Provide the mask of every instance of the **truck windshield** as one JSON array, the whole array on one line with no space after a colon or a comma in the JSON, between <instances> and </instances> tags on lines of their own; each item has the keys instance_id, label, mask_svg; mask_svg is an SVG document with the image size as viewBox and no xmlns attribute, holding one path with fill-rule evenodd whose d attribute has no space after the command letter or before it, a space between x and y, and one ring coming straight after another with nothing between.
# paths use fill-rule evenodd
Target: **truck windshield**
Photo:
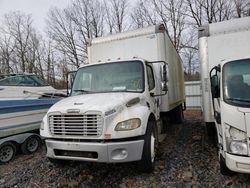
<instances>
[{"instance_id":1,"label":"truck windshield","mask_svg":"<svg viewBox=\"0 0 250 188\"><path fill-rule=\"evenodd\" d=\"M91 93L108 92L144 92L144 71L142 62L138 61L129 62L116 62L104 64L94 65L86 67L79 69L76 75L72 89L71 95L75 95Z\"/></svg>"},{"instance_id":2,"label":"truck windshield","mask_svg":"<svg viewBox=\"0 0 250 188\"><path fill-rule=\"evenodd\" d=\"M250 106L250 59L245 59L243 60L239 60L230 62L224 65L223 72L223 82L224 98L225 102L226 102L233 105L245 107L243 106Z\"/></svg>"}]
</instances>

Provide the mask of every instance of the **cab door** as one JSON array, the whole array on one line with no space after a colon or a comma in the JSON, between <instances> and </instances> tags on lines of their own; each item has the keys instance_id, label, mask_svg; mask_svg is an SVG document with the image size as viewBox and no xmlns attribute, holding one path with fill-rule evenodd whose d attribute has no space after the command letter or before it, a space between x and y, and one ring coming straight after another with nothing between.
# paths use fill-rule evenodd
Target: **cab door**
<instances>
[{"instance_id":1,"label":"cab door","mask_svg":"<svg viewBox=\"0 0 250 188\"><path fill-rule=\"evenodd\" d=\"M157 119L159 119L160 112L159 107L159 97L156 97L155 94L156 90L156 86L155 82L156 78L154 74L153 68L152 64L149 64L149 62L146 66L147 73L148 89L149 93L150 97L149 95L149 100L148 102L152 112L154 113Z\"/></svg>"}]
</instances>

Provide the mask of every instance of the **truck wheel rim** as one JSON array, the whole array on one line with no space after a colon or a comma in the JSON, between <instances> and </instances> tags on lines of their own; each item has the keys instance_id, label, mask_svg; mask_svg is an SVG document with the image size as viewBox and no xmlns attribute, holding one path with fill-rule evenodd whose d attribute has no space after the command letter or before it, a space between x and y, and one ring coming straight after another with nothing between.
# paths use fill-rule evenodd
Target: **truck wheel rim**
<instances>
[{"instance_id":1,"label":"truck wheel rim","mask_svg":"<svg viewBox=\"0 0 250 188\"><path fill-rule=\"evenodd\" d=\"M155 138L152 132L151 137L151 162L154 162L155 156Z\"/></svg>"},{"instance_id":2,"label":"truck wheel rim","mask_svg":"<svg viewBox=\"0 0 250 188\"><path fill-rule=\"evenodd\" d=\"M7 162L12 159L13 155L14 155L14 151L12 147L10 146L4 146L0 151L0 158L1 162Z\"/></svg>"},{"instance_id":3,"label":"truck wheel rim","mask_svg":"<svg viewBox=\"0 0 250 188\"><path fill-rule=\"evenodd\" d=\"M29 140L27 144L27 149L29 152L33 152L36 151L37 147L38 149L38 140L35 138L33 138Z\"/></svg>"}]
</instances>

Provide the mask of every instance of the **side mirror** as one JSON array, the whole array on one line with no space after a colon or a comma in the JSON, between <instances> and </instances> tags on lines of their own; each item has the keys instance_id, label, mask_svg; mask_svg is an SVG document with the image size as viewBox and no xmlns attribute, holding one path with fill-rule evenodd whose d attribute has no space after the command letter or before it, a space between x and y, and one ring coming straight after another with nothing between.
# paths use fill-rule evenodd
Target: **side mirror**
<instances>
[{"instance_id":1,"label":"side mirror","mask_svg":"<svg viewBox=\"0 0 250 188\"><path fill-rule=\"evenodd\" d=\"M167 71L167 65L165 64L161 66L161 87L162 91L163 91L167 92L168 91L167 82L168 81L167 76L168 78Z\"/></svg>"},{"instance_id":2,"label":"side mirror","mask_svg":"<svg viewBox=\"0 0 250 188\"><path fill-rule=\"evenodd\" d=\"M149 62L147 63L153 64L160 63L159 67L158 65L157 67L157 71L160 71L161 79L160 77L161 81L161 91L164 91L160 93L162 94L153 94L154 97L162 96L167 94L168 88L167 84L168 80L167 70L168 68L168 64L164 61L151 61L153 62Z\"/></svg>"},{"instance_id":3,"label":"side mirror","mask_svg":"<svg viewBox=\"0 0 250 188\"><path fill-rule=\"evenodd\" d=\"M74 80L76 72L77 71L71 71L67 73L67 96L69 96L71 92L71 90Z\"/></svg>"},{"instance_id":4,"label":"side mirror","mask_svg":"<svg viewBox=\"0 0 250 188\"><path fill-rule=\"evenodd\" d=\"M217 75L213 75L210 79L211 85L211 89L212 97L215 98L219 98L220 96L220 94L219 87L220 89L219 84L219 80Z\"/></svg>"}]
</instances>

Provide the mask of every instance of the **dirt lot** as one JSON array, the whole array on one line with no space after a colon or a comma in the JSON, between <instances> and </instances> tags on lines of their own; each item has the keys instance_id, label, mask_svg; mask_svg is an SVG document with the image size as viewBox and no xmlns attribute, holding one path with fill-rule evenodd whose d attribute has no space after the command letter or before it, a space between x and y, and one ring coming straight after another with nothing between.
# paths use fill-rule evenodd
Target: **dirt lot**
<instances>
[{"instance_id":1,"label":"dirt lot","mask_svg":"<svg viewBox=\"0 0 250 188\"><path fill-rule=\"evenodd\" d=\"M25 155L21 154L17 155L15 159L9 163L4 165L0 165L0 187L39 187L43 188L52 187L105 187L109 188L116 187L151 187L155 188L162 187L236 187L250 187L250 175L238 174L232 177L222 176L219 171L219 167L217 155L217 149L208 140L205 135L205 129L202 123L201 112L185 112L185 122L181 125L176 125L168 126L168 134L166 139L160 146L160 152L157 157L154 173L148 174L142 173L136 170L134 163L120 164L106 164L79 162L70 162L64 165L59 165L55 166L48 161L45 156L45 146L37 152L31 155Z\"/></svg>"}]
</instances>

